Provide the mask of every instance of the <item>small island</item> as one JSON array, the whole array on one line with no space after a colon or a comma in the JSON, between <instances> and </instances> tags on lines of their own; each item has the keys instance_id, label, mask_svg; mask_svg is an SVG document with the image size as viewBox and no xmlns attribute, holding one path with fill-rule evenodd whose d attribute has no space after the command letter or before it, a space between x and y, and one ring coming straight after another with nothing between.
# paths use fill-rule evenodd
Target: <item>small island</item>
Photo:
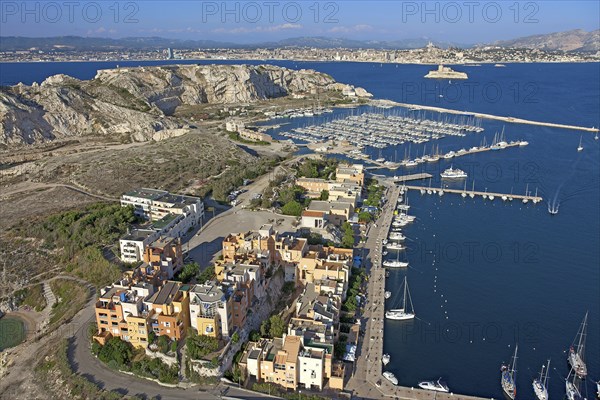
<instances>
[{"instance_id":1,"label":"small island","mask_svg":"<svg viewBox=\"0 0 600 400\"><path fill-rule=\"evenodd\" d=\"M452 70L450 67L446 67L440 64L437 70L430 71L427 75L423 76L426 78L435 79L468 79L468 75L465 73Z\"/></svg>"}]
</instances>

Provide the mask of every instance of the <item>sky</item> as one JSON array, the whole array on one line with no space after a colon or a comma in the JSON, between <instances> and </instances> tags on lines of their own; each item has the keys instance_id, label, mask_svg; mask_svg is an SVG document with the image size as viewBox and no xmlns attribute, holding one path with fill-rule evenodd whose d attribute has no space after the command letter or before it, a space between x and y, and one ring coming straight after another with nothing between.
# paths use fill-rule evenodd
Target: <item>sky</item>
<instances>
[{"instance_id":1,"label":"sky","mask_svg":"<svg viewBox=\"0 0 600 400\"><path fill-rule=\"evenodd\" d=\"M55 1L17 1L3 0L0 4L0 36L46 37L68 35L120 38L125 37L156 36L168 38L217 41L241 43L253 43L305 36L321 36L365 40L399 40L425 37L435 41L467 44L484 43L530 35L578 29L589 31L600 29L600 1L469 1L269 1L199 1L194 0L94 1L59 0Z\"/></svg>"}]
</instances>

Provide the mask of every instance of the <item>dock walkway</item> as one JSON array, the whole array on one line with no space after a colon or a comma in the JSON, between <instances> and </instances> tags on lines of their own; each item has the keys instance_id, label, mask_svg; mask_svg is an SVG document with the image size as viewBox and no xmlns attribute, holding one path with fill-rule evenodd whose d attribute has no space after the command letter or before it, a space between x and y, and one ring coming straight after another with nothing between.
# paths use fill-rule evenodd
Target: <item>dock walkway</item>
<instances>
[{"instance_id":1,"label":"dock walkway","mask_svg":"<svg viewBox=\"0 0 600 400\"><path fill-rule=\"evenodd\" d=\"M421 186L405 185L400 186L407 190L415 190L431 192L439 195L440 191L444 193L441 194L449 193L456 194L464 194L469 197L480 196L492 200L495 198L499 198L504 200L505 197L507 201L517 200L524 200L533 202L534 204L540 202L544 199L540 196L530 195L508 194L504 193L486 192L459 189L439 188L433 188Z\"/></svg>"}]
</instances>

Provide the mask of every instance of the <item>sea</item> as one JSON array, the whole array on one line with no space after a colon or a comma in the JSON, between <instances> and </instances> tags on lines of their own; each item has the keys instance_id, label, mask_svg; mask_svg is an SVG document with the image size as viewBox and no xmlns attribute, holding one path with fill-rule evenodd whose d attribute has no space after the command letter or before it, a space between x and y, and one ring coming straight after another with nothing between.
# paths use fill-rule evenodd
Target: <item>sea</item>
<instances>
[{"instance_id":1,"label":"sea","mask_svg":"<svg viewBox=\"0 0 600 400\"><path fill-rule=\"evenodd\" d=\"M386 307L396 307L400 301L402 281L406 275L417 319L408 322L386 321L384 332L384 350L392 356L386 369L395 373L401 385L416 387L419 381L443 379L453 392L501 399L500 366L510 362L517 344L517 398L534 398L531 382L550 358L549 397L562 399L569 369L565 358L587 311L588 319L585 352L589 374L581 386L582 395L590 400L595 394L594 381L600 380L600 143L591 132L482 120L483 132L445 138L410 147L411 157L431 152L434 145L443 153L492 142L495 134L503 131L507 141L526 140L530 145L475 154L409 169L371 171L386 176L428 171L434 177L429 181L415 182L423 186L463 188L510 194L536 193L544 199L540 204L466 198L448 193L441 197L412 191L406 196L416 221L404 229L408 249L398 256L411 264L408 269L392 271L385 288L393 293ZM250 61L175 61L179 63L263 64L268 63L296 69L314 69L329 74L338 81L362 87L379 99L564 124L591 127L600 125L600 64L517 64L468 66L458 65L452 68L469 73L468 81L427 80L422 77L434 66L335 62ZM50 75L61 73L90 80L99 69L121 66L164 65L174 62L123 62L0 63L0 85L41 82ZM320 116L274 121L280 125L270 131L277 139L292 128L311 125L365 112L404 115L453 122L458 116L406 109L362 106L358 108L342 108ZM407 143L385 149L365 148L371 158L383 157L394 162L410 151ZM468 172L468 179L452 183L440 180L439 174L451 165ZM549 214L549 204L559 208L558 215ZM580 140L584 150L577 152Z\"/></svg>"}]
</instances>

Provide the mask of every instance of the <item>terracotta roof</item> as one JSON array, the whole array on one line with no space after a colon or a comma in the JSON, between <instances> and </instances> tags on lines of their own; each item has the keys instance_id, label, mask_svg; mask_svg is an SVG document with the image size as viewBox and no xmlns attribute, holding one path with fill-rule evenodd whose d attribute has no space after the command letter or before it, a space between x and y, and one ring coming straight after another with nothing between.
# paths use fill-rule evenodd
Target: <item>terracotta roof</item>
<instances>
[{"instance_id":1,"label":"terracotta roof","mask_svg":"<svg viewBox=\"0 0 600 400\"><path fill-rule=\"evenodd\" d=\"M302 216L311 217L323 217L325 214L325 212L321 211L309 211L307 210L302 212Z\"/></svg>"}]
</instances>

